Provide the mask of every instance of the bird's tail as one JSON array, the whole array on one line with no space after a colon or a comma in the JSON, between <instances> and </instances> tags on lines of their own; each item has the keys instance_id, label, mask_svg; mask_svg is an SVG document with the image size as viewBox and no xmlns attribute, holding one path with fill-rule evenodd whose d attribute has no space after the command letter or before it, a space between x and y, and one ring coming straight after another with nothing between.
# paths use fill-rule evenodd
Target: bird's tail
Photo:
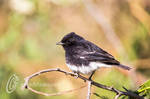
<instances>
[{"instance_id":1,"label":"bird's tail","mask_svg":"<svg viewBox=\"0 0 150 99\"><path fill-rule=\"evenodd\" d=\"M115 65L122 68L126 70L128 70L132 69L132 68L121 64L119 65Z\"/></svg>"}]
</instances>

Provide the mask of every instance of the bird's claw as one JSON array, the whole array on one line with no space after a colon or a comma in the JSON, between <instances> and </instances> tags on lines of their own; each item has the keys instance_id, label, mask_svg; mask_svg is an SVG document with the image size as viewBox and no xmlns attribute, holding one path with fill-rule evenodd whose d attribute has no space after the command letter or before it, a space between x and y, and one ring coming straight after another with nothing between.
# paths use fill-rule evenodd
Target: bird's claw
<instances>
[{"instance_id":1,"label":"bird's claw","mask_svg":"<svg viewBox=\"0 0 150 99\"><path fill-rule=\"evenodd\" d=\"M74 73L74 77L76 80L79 76L79 74L78 73Z\"/></svg>"}]
</instances>

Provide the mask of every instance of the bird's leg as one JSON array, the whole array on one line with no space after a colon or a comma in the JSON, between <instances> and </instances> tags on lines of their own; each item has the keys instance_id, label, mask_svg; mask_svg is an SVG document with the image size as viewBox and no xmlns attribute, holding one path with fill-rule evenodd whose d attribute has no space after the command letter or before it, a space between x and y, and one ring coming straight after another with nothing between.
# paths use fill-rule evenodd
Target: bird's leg
<instances>
[{"instance_id":1,"label":"bird's leg","mask_svg":"<svg viewBox=\"0 0 150 99\"><path fill-rule=\"evenodd\" d=\"M93 75L94 75L94 74L96 70L94 71L93 71L89 78L89 80L91 80Z\"/></svg>"}]
</instances>

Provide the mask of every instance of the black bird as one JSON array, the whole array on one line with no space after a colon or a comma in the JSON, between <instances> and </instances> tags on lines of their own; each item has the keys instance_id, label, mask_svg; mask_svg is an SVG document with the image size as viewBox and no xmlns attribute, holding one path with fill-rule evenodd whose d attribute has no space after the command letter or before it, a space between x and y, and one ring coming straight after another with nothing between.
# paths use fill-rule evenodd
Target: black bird
<instances>
[{"instance_id":1,"label":"black bird","mask_svg":"<svg viewBox=\"0 0 150 99\"><path fill-rule=\"evenodd\" d=\"M58 45L62 45L65 51L66 63L69 68L75 73L80 74L78 73L86 74L90 74L91 72L91 76L88 78L90 79L96 70L101 67L111 67L115 66L120 67L127 70L130 70L131 68L127 66L123 65L118 61L110 54L94 44L89 41L86 40L82 37L78 35L73 32L69 33L70 34L65 35L61 41L56 44Z\"/></svg>"}]
</instances>

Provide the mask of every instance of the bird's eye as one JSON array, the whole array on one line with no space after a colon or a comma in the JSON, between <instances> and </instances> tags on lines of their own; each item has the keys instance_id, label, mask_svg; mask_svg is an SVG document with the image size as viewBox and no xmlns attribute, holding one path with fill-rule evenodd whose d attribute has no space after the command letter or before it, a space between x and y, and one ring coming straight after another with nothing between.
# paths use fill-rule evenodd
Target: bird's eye
<instances>
[{"instance_id":1,"label":"bird's eye","mask_svg":"<svg viewBox=\"0 0 150 99\"><path fill-rule=\"evenodd\" d=\"M67 41L67 44L70 44L68 45L73 44L73 40L71 39Z\"/></svg>"},{"instance_id":2,"label":"bird's eye","mask_svg":"<svg viewBox=\"0 0 150 99\"><path fill-rule=\"evenodd\" d=\"M68 39L67 43L71 43L70 39L69 41Z\"/></svg>"}]
</instances>

